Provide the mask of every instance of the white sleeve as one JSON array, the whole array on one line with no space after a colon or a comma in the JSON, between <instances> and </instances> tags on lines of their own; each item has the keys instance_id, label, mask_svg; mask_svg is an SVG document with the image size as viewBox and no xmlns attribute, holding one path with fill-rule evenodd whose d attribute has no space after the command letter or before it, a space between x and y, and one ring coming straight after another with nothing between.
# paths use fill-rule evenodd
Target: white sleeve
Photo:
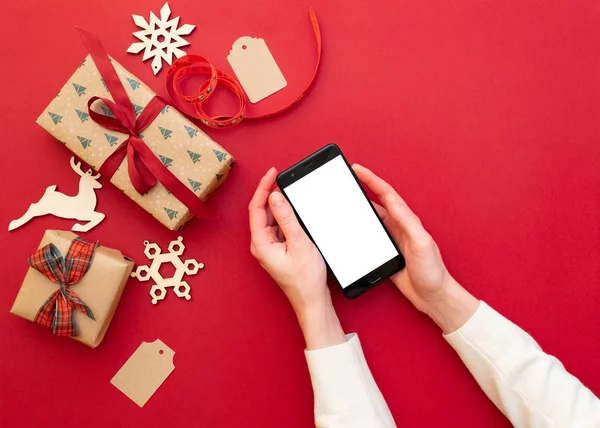
<instances>
[{"instance_id":1,"label":"white sleeve","mask_svg":"<svg viewBox=\"0 0 600 428\"><path fill-rule=\"evenodd\" d=\"M357 334L348 334L346 343L318 350L304 351L307 361L314 392L315 405L314 407L316 428L392 428L396 426L388 407L375 382L366 362Z\"/></svg>"},{"instance_id":2,"label":"white sleeve","mask_svg":"<svg viewBox=\"0 0 600 428\"><path fill-rule=\"evenodd\" d=\"M459 330L444 336L456 351L485 393L513 424L516 428L583 428L600 427L600 400L577 379L568 373L558 359L543 352L532 337L483 302L475 313Z\"/></svg>"}]
</instances>

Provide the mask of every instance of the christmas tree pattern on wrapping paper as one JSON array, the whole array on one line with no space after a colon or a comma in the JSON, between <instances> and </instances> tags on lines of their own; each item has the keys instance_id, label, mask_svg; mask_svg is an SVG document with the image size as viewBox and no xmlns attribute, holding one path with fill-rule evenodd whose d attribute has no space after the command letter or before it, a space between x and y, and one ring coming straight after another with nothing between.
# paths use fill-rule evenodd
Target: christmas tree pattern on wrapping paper
<instances>
[{"instance_id":1,"label":"christmas tree pattern on wrapping paper","mask_svg":"<svg viewBox=\"0 0 600 428\"><path fill-rule=\"evenodd\" d=\"M84 59L80 65L77 67L80 68L85 65L86 59Z\"/></svg>"},{"instance_id":2,"label":"christmas tree pattern on wrapping paper","mask_svg":"<svg viewBox=\"0 0 600 428\"><path fill-rule=\"evenodd\" d=\"M178 211L166 208L167 207L163 207L164 211L167 213L168 217L172 220L176 218L177 218L178 212Z\"/></svg>"},{"instance_id":3,"label":"christmas tree pattern on wrapping paper","mask_svg":"<svg viewBox=\"0 0 600 428\"><path fill-rule=\"evenodd\" d=\"M135 115L138 116L141 112L143 109L143 107L136 104L132 103L132 107L133 105Z\"/></svg>"},{"instance_id":4,"label":"christmas tree pattern on wrapping paper","mask_svg":"<svg viewBox=\"0 0 600 428\"><path fill-rule=\"evenodd\" d=\"M194 164L200 161L201 155L197 153L193 152L189 150L187 150L189 156Z\"/></svg>"},{"instance_id":5,"label":"christmas tree pattern on wrapping paper","mask_svg":"<svg viewBox=\"0 0 600 428\"><path fill-rule=\"evenodd\" d=\"M194 138L198 133L198 130L192 127L190 127L186 125L184 125L185 128L190 138Z\"/></svg>"},{"instance_id":6,"label":"christmas tree pattern on wrapping paper","mask_svg":"<svg viewBox=\"0 0 600 428\"><path fill-rule=\"evenodd\" d=\"M118 144L117 143L118 138L112 135L105 133L103 134L111 147Z\"/></svg>"},{"instance_id":7,"label":"christmas tree pattern on wrapping paper","mask_svg":"<svg viewBox=\"0 0 600 428\"><path fill-rule=\"evenodd\" d=\"M140 87L140 83L137 81L128 77L127 76L127 80L132 89L132 90L136 91L135 90Z\"/></svg>"},{"instance_id":8,"label":"christmas tree pattern on wrapping paper","mask_svg":"<svg viewBox=\"0 0 600 428\"><path fill-rule=\"evenodd\" d=\"M84 149L86 149L91 145L92 141L89 139L79 136L77 136L77 137Z\"/></svg>"},{"instance_id":9,"label":"christmas tree pattern on wrapping paper","mask_svg":"<svg viewBox=\"0 0 600 428\"><path fill-rule=\"evenodd\" d=\"M196 127L197 123L182 120L177 116L171 115L178 110L171 110L171 106L163 105L160 112L167 115L153 123L143 134L148 134L148 140L144 135L140 135L154 151L155 156L162 155L161 164L165 165L165 160L169 170L180 176L184 184L188 180L187 187L195 193L197 197L208 192L210 187L215 187L220 184L216 180L225 180L226 175L218 170L226 169L230 162L229 153L206 137L206 134L200 135L200 127ZM87 101L89 97L96 95L101 97L110 98L107 93L101 94L105 84L97 73L95 67L91 61L89 67L85 63L85 70L81 70L68 82L64 92L54 105L59 105L59 101L72 103L68 106L62 103L63 110L67 115L57 125L48 128L56 130L64 129L64 135L58 135L62 139L67 138L67 144L75 148L73 135L81 137L77 139L83 150L79 149L82 155L93 153L95 163L112 152L129 136L121 133L116 136L116 131L100 128L93 121L87 109ZM174 224L188 218L187 209L183 209L181 218L178 211L184 207L172 196L168 196L168 192L160 186L139 202L150 212L167 224ZM143 109L151 95L147 94L147 87L141 88L141 81L118 68L119 76L130 94L132 104L139 102ZM101 114L114 116L109 110L100 108L105 105L100 102L92 109ZM76 91L73 82L85 88L85 94L75 98L72 91ZM76 112L80 125L87 125L79 127L74 120L72 113L75 109L88 115L86 121L84 116ZM161 151L160 140L156 140L156 130L158 130L165 143ZM184 149L193 165L188 164L182 158ZM74 132L68 138L68 122L73 124ZM128 77L140 84L139 88L133 89ZM89 74L88 81L76 76L92 72L96 74ZM217 161L226 165L216 165L210 155L211 150ZM120 168L121 173L127 169L126 164ZM132 106L138 114L140 107ZM184 126L185 134L181 134L181 126ZM161 207L165 213L167 219L160 212ZM164 130L152 127L160 125ZM68 83L72 84L72 89L68 89ZM100 139L100 133L104 136L105 140ZM46 109L46 118L50 116ZM204 188L204 182L209 184ZM85 109L82 112L80 106ZM188 135L187 141L184 135ZM186 146L191 147L188 151ZM126 173L123 177L127 178Z\"/></svg>"},{"instance_id":10,"label":"christmas tree pattern on wrapping paper","mask_svg":"<svg viewBox=\"0 0 600 428\"><path fill-rule=\"evenodd\" d=\"M103 78L100 78L100 80L106 91L108 91L108 88Z\"/></svg>"},{"instance_id":11,"label":"christmas tree pattern on wrapping paper","mask_svg":"<svg viewBox=\"0 0 600 428\"><path fill-rule=\"evenodd\" d=\"M141 140L142 139L144 138L144 134L140 133L139 132L138 136Z\"/></svg>"},{"instance_id":12,"label":"christmas tree pattern on wrapping paper","mask_svg":"<svg viewBox=\"0 0 600 428\"><path fill-rule=\"evenodd\" d=\"M159 129L164 139L166 140L171 137L171 135L172 131L166 128L164 128L160 126L158 126Z\"/></svg>"},{"instance_id":13,"label":"christmas tree pattern on wrapping paper","mask_svg":"<svg viewBox=\"0 0 600 428\"><path fill-rule=\"evenodd\" d=\"M89 113L81 111L77 109L75 109L77 115L82 123L83 123L89 119Z\"/></svg>"},{"instance_id":14,"label":"christmas tree pattern on wrapping paper","mask_svg":"<svg viewBox=\"0 0 600 428\"><path fill-rule=\"evenodd\" d=\"M226 153L215 149L213 149L213 151L219 161L220 162L221 162L226 159L227 155Z\"/></svg>"},{"instance_id":15,"label":"christmas tree pattern on wrapping paper","mask_svg":"<svg viewBox=\"0 0 600 428\"><path fill-rule=\"evenodd\" d=\"M188 181L192 187L193 191L195 192L201 188L202 184L199 182L192 180L188 178Z\"/></svg>"},{"instance_id":16,"label":"christmas tree pattern on wrapping paper","mask_svg":"<svg viewBox=\"0 0 600 428\"><path fill-rule=\"evenodd\" d=\"M173 159L160 155L159 154L159 158L164 165L164 166L168 168L169 167L172 165Z\"/></svg>"},{"instance_id":17,"label":"christmas tree pattern on wrapping paper","mask_svg":"<svg viewBox=\"0 0 600 428\"><path fill-rule=\"evenodd\" d=\"M108 117L116 117L113 114L107 107L103 106L102 105L101 109L104 115Z\"/></svg>"},{"instance_id":18,"label":"christmas tree pattern on wrapping paper","mask_svg":"<svg viewBox=\"0 0 600 428\"><path fill-rule=\"evenodd\" d=\"M56 126L58 123L62 123L62 120L63 116L51 112L47 112Z\"/></svg>"},{"instance_id":19,"label":"christmas tree pattern on wrapping paper","mask_svg":"<svg viewBox=\"0 0 600 428\"><path fill-rule=\"evenodd\" d=\"M80 96L85 95L85 91L88 89L86 87L79 85L75 83L72 83L73 86L75 90L79 97Z\"/></svg>"}]
</instances>

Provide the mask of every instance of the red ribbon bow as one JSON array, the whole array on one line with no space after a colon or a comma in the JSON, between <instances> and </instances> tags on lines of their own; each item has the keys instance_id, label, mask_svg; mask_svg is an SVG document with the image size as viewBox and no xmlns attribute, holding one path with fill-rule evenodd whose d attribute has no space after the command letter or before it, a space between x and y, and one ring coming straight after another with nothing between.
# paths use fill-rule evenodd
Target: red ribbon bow
<instances>
[{"instance_id":1,"label":"red ribbon bow","mask_svg":"<svg viewBox=\"0 0 600 428\"><path fill-rule=\"evenodd\" d=\"M88 108L90 116L96 123L107 129L130 135L105 161L101 166L99 172L108 177L112 177L126 156L129 176L132 184L137 192L142 195L149 191L158 181L180 201L184 204L198 217L206 217L205 208L201 200L172 173L167 168L142 140L138 134L148 127L167 104L161 97L155 96L141 112L137 117L125 90L106 52L97 35L77 27L79 33L114 100L93 96L88 102ZM105 116L94 111L90 108L96 100L102 100L115 117Z\"/></svg>"},{"instance_id":2,"label":"red ribbon bow","mask_svg":"<svg viewBox=\"0 0 600 428\"><path fill-rule=\"evenodd\" d=\"M51 329L56 336L73 336L77 335L76 325L73 315L74 308L83 313L93 320L96 320L91 310L68 286L75 284L83 277L90 267L93 254L97 244L88 242L78 237L72 242L65 260L55 245L51 243L33 253L29 258L30 266L40 272L51 281L59 284L59 289L52 293L40 308L33 321Z\"/></svg>"}]
</instances>

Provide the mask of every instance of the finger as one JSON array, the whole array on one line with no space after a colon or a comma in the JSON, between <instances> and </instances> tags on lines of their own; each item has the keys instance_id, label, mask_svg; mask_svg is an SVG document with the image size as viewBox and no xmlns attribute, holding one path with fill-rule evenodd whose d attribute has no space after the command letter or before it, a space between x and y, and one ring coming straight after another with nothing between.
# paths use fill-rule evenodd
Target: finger
<instances>
[{"instance_id":1,"label":"finger","mask_svg":"<svg viewBox=\"0 0 600 428\"><path fill-rule=\"evenodd\" d=\"M269 207L266 208L267 216L267 225L270 226L275 226L276 224L276 223Z\"/></svg>"},{"instance_id":2,"label":"finger","mask_svg":"<svg viewBox=\"0 0 600 428\"><path fill-rule=\"evenodd\" d=\"M408 235L397 225L398 223L393 220L385 208L375 202L371 201L377 212L381 220L388 231L391 235L393 240L400 248L404 255L405 239Z\"/></svg>"},{"instance_id":3,"label":"finger","mask_svg":"<svg viewBox=\"0 0 600 428\"><path fill-rule=\"evenodd\" d=\"M259 241L264 240L268 237L268 233L267 229L268 225L268 221L267 204L270 192L274 185L277 172L274 167L267 171L267 173L262 178L249 205L249 217L250 229L253 240L256 239Z\"/></svg>"},{"instance_id":4,"label":"finger","mask_svg":"<svg viewBox=\"0 0 600 428\"><path fill-rule=\"evenodd\" d=\"M287 243L292 246L298 243L306 236L296 217L291 206L285 198L280 192L275 191L271 193L269 200L269 205L274 218L277 222L281 231L285 237Z\"/></svg>"},{"instance_id":5,"label":"finger","mask_svg":"<svg viewBox=\"0 0 600 428\"><path fill-rule=\"evenodd\" d=\"M385 222L389 216L389 215L386 209L380 205L373 201L371 201L371 203L375 209L381 220Z\"/></svg>"},{"instance_id":6,"label":"finger","mask_svg":"<svg viewBox=\"0 0 600 428\"><path fill-rule=\"evenodd\" d=\"M397 193L394 188L367 168L355 163L352 167L359 180L373 191L381 201L387 196L393 196L402 204L408 208L406 203Z\"/></svg>"},{"instance_id":7,"label":"finger","mask_svg":"<svg viewBox=\"0 0 600 428\"><path fill-rule=\"evenodd\" d=\"M382 203L391 218L397 222L402 230L409 235L413 236L421 232L423 228L420 221L417 216L413 213L405 202L389 184L368 169L355 163L352 167L359 180L375 193Z\"/></svg>"},{"instance_id":8,"label":"finger","mask_svg":"<svg viewBox=\"0 0 600 428\"><path fill-rule=\"evenodd\" d=\"M285 241L285 237L282 232L279 226L275 226L272 228L273 232L274 236L275 236L277 241L279 242L283 242Z\"/></svg>"}]
</instances>

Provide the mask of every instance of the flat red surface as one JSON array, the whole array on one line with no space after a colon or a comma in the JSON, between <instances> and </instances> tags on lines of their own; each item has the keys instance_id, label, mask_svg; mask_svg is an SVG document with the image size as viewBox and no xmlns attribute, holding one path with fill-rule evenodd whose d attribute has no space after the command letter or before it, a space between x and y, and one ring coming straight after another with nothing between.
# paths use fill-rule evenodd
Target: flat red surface
<instances>
[{"instance_id":1,"label":"flat red surface","mask_svg":"<svg viewBox=\"0 0 600 428\"><path fill-rule=\"evenodd\" d=\"M78 180L68 166L70 153L33 122L87 53L72 26L78 25L98 33L110 54L162 95L164 70L156 78L140 57L125 54L136 30L130 14L158 13L163 1L36 1L4 2L0 19L2 157L0 175L2 181L0 323L0 427L66 426L275 427L302 428L312 426L312 397L299 328L283 296L250 255L246 207L259 178L271 165L283 169L328 142L337 141L350 161L364 163L395 185L437 240L450 270L462 284L529 332L598 395L600 391L600 294L600 191L600 4L596 1L550 1L508 0L500 2L428 1L313 1L323 31L323 62L317 80L304 101L283 116L222 131L205 130L239 160L228 181L209 202L221 218L211 221L194 221L182 230L188 255L206 263L206 270L191 279L193 298L190 302L170 296L155 307L149 302L149 283L129 282L104 342L96 350L54 336L40 327L8 314L27 268L27 256L38 244L45 228L69 229L74 222L49 217L36 220L10 234L5 228L53 183L66 193L75 194ZM333 298L345 330L359 332L370 367L400 427L505 427L509 424L482 393L433 323L415 311L388 282L354 301L347 301L334 286ZM308 14L309 1L172 1L171 8L186 23L197 24L186 52L202 54L228 71L227 55L233 41L244 34L265 37L290 86L255 108L265 112L290 102L310 78L316 55ZM168 231L109 184L99 193L98 210L108 215L104 222L85 236L122 251L144 265L143 240L167 245L180 234ZM141 410L108 382L140 343L158 338L175 350L175 371Z\"/></svg>"}]
</instances>

